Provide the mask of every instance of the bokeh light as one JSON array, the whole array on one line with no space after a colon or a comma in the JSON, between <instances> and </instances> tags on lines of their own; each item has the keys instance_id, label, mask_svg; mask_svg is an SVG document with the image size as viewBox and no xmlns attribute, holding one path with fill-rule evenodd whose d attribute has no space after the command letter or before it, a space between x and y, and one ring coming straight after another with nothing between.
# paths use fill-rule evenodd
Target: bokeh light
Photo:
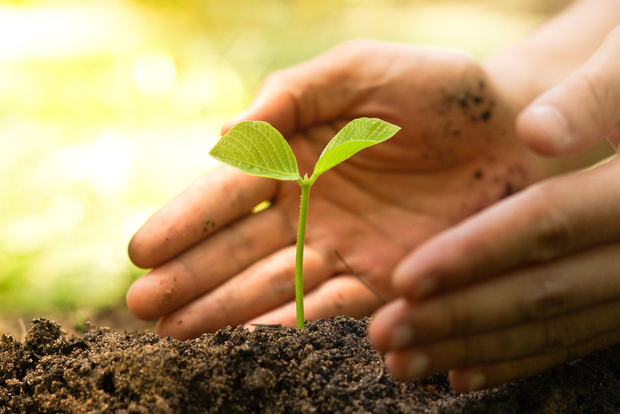
<instances>
[{"instance_id":1,"label":"bokeh light","mask_svg":"<svg viewBox=\"0 0 620 414\"><path fill-rule=\"evenodd\" d=\"M462 48L481 59L522 37L567 1L549 0L545 2L509 0L429 1L332 0L250 1L183 0L177 1L101 0L11 1L0 5L0 115L0 305L2 312L39 311L55 307L70 308L97 307L121 301L130 282L143 272L130 264L126 256L126 245L133 232L152 212L216 163L206 155L218 137L220 125L243 109L266 74L309 58L345 40L359 37Z\"/></svg>"},{"instance_id":2,"label":"bokeh light","mask_svg":"<svg viewBox=\"0 0 620 414\"><path fill-rule=\"evenodd\" d=\"M133 77L135 85L139 92L144 96L148 98L161 97L172 91L176 83L177 77L176 66L171 56L165 52L157 50L147 50L139 54L134 61L133 66Z\"/></svg>"}]
</instances>

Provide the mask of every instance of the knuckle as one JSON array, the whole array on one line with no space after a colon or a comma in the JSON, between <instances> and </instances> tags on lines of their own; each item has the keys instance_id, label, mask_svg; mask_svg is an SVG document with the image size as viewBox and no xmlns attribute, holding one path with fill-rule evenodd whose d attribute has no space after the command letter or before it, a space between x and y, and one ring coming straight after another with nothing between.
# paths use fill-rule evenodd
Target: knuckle
<instances>
[{"instance_id":1,"label":"knuckle","mask_svg":"<svg viewBox=\"0 0 620 414\"><path fill-rule=\"evenodd\" d=\"M534 276L532 282L532 288L529 294L523 296L521 303L521 314L529 320L537 320L557 314L565 309L566 305L566 297L563 291L554 283L549 281L546 274L543 272Z\"/></svg>"},{"instance_id":2,"label":"knuckle","mask_svg":"<svg viewBox=\"0 0 620 414\"><path fill-rule=\"evenodd\" d=\"M576 340L573 327L569 320L566 318L559 318L555 319L548 319L543 322L544 334L544 346L545 350L554 349L558 349L568 347L574 344Z\"/></svg>"},{"instance_id":3,"label":"knuckle","mask_svg":"<svg viewBox=\"0 0 620 414\"><path fill-rule=\"evenodd\" d=\"M295 77L295 67L291 67L277 70L268 74L263 80L260 88L259 89L259 93L266 91L273 94L291 94L290 90L294 82L292 81Z\"/></svg>"},{"instance_id":4,"label":"knuckle","mask_svg":"<svg viewBox=\"0 0 620 414\"><path fill-rule=\"evenodd\" d=\"M488 361L495 359L499 356L503 357L505 356L518 354L523 342L522 343L522 338L517 338L509 332L504 331L493 336L488 345L483 353L484 355L488 355L487 360Z\"/></svg>"},{"instance_id":5,"label":"knuckle","mask_svg":"<svg viewBox=\"0 0 620 414\"><path fill-rule=\"evenodd\" d=\"M294 260L289 260L285 263L281 263L276 271L271 270L271 277L269 281L270 289L270 294L278 296L287 296L295 293L295 289L294 279L295 271Z\"/></svg>"},{"instance_id":6,"label":"knuckle","mask_svg":"<svg viewBox=\"0 0 620 414\"><path fill-rule=\"evenodd\" d=\"M447 335L451 337L458 336L468 332L470 325L470 319L468 316L455 301L448 301L445 306L444 311L446 312L447 320Z\"/></svg>"},{"instance_id":7,"label":"knuckle","mask_svg":"<svg viewBox=\"0 0 620 414\"><path fill-rule=\"evenodd\" d=\"M247 260L248 252L251 252L255 247L253 239L241 225L234 225L229 228L224 236L224 240L226 244L226 249L227 257L239 266L245 266Z\"/></svg>"},{"instance_id":8,"label":"knuckle","mask_svg":"<svg viewBox=\"0 0 620 414\"><path fill-rule=\"evenodd\" d=\"M611 121L608 116L609 112L607 109L610 103L616 99L615 92L612 88L607 87L608 83L605 67L596 67L592 65L587 69L577 72L572 79L573 84L576 90L581 92L582 98L588 103L585 107L589 117L595 125L610 125Z\"/></svg>"},{"instance_id":9,"label":"knuckle","mask_svg":"<svg viewBox=\"0 0 620 414\"><path fill-rule=\"evenodd\" d=\"M540 185L528 190L529 203L532 207L529 211L527 219L527 223L536 223L533 230L532 242L529 252L529 260L535 262L544 262L556 257L566 252L571 244L574 237L573 231L563 211L557 204L554 196L555 190L554 186L548 184L546 185Z\"/></svg>"},{"instance_id":10,"label":"knuckle","mask_svg":"<svg viewBox=\"0 0 620 414\"><path fill-rule=\"evenodd\" d=\"M458 367L467 367L475 364L480 362L481 358L481 354L480 350L484 349L484 345L481 340L479 336L475 335L468 335L463 338L462 342L461 353L457 362Z\"/></svg>"},{"instance_id":11,"label":"knuckle","mask_svg":"<svg viewBox=\"0 0 620 414\"><path fill-rule=\"evenodd\" d=\"M338 289L333 289L323 286L319 295L317 295L320 299L323 309L322 313L324 317L328 317L333 315L337 315L345 312L345 308L346 298L345 293Z\"/></svg>"}]
</instances>

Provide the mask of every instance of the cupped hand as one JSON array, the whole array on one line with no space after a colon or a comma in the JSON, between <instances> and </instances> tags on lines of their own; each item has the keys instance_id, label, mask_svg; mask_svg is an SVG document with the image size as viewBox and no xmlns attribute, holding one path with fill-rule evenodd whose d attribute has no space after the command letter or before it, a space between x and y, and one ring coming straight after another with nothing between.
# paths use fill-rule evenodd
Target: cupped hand
<instances>
[{"instance_id":1,"label":"cupped hand","mask_svg":"<svg viewBox=\"0 0 620 414\"><path fill-rule=\"evenodd\" d=\"M372 42L357 42L343 45L311 61L269 76L248 110L235 120L250 119L268 121L281 131L288 140L300 164L300 173L309 172L326 143L346 121L363 116L379 117L403 128L392 140L363 151L345 163L322 176L312 188L306 234L304 273L306 320L339 314L368 315L383 303L357 278L361 278L385 299L394 297L389 278L395 266L409 251L434 234L532 182L556 172L557 166L531 152L515 138L513 120L518 108L511 108L497 92L493 81L473 60L459 53ZM300 192L296 184L248 176L225 165L205 175L151 217L132 239L129 248L130 257L138 266L154 269L133 284L126 299L135 316L148 319L160 318L158 334L189 338L235 323L280 323L294 326L294 248ZM253 215L252 208L263 200L271 201L271 207Z\"/></svg>"},{"instance_id":2,"label":"cupped hand","mask_svg":"<svg viewBox=\"0 0 620 414\"><path fill-rule=\"evenodd\" d=\"M558 364L620 342L620 221L620 159L613 160L592 169L556 177L532 186L515 196L500 202L424 243L398 265L393 278L395 294L401 297L377 312L369 330L371 340L379 350L386 352L387 366L398 379L411 379L448 370L452 385L459 391L477 390L531 375ZM517 124L520 136L541 152L555 154L579 150L607 136L617 150L620 133L620 29L615 29L594 56L569 78L541 96L520 114Z\"/></svg>"}]
</instances>

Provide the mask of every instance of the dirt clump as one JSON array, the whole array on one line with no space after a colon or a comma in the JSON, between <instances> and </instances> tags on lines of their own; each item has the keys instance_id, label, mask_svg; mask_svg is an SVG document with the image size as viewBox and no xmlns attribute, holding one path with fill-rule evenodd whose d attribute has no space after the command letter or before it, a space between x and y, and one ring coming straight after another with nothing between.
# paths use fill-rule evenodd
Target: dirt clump
<instances>
[{"instance_id":1,"label":"dirt clump","mask_svg":"<svg viewBox=\"0 0 620 414\"><path fill-rule=\"evenodd\" d=\"M366 341L366 320L359 321L338 316L328 321L310 322L302 332L287 328L258 328L252 332L242 328L228 328L187 341L159 337L151 332L122 333L105 328L92 328L80 337L67 337L56 323L42 319L35 320L23 342L4 335L0 340L0 413L108 413L242 413L255 412L278 413L288 412L397 413L525 413L615 413L620 412L620 347L616 347L561 366L532 378L516 382L488 391L460 394L450 389L445 374L410 383L396 383L385 370L382 358Z\"/></svg>"}]
</instances>

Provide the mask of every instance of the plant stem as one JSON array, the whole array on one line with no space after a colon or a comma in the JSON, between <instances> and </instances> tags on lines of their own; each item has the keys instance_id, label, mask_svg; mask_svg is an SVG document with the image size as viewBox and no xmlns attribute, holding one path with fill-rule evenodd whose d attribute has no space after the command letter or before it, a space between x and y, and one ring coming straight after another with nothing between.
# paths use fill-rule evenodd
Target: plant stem
<instances>
[{"instance_id":1,"label":"plant stem","mask_svg":"<svg viewBox=\"0 0 620 414\"><path fill-rule=\"evenodd\" d=\"M303 285L303 260L305 233L310 187L313 184L307 180L298 180L301 187L301 198L299 220L297 237L296 254L295 282L296 302L297 329L302 331L304 324Z\"/></svg>"}]
</instances>

